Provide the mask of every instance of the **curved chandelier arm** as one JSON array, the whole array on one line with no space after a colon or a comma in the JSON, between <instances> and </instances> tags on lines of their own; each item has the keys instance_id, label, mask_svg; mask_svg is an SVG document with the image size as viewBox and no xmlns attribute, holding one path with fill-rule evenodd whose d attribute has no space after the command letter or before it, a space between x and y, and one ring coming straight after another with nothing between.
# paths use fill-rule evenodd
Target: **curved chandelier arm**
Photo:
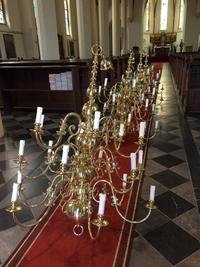
<instances>
[{"instance_id":1,"label":"curved chandelier arm","mask_svg":"<svg viewBox=\"0 0 200 267\"><path fill-rule=\"evenodd\" d=\"M52 192L56 192L56 189L62 181L60 179L57 183L56 181L59 177L59 175L58 175L54 177L53 181L52 181L50 186L48 187L44 197L39 203L34 204L30 204L23 198L22 197L23 190L20 190L18 194L20 201L23 205L27 207L34 208L40 206L45 203L45 202L48 198L51 193L52 195ZM21 188L23 188L23 186L21 183ZM53 191L52 190L55 185L55 187ZM53 196L54 198L56 197L54 196Z\"/></svg>"},{"instance_id":2,"label":"curved chandelier arm","mask_svg":"<svg viewBox=\"0 0 200 267\"><path fill-rule=\"evenodd\" d=\"M119 210L118 206L115 204L115 206L116 210L119 215L123 220L132 224L137 224L145 222L150 216L152 211L152 207L151 209L149 206L147 215L143 218L139 220L131 220L126 218Z\"/></svg>"},{"instance_id":3,"label":"curved chandelier arm","mask_svg":"<svg viewBox=\"0 0 200 267\"><path fill-rule=\"evenodd\" d=\"M55 148L61 143L63 136L67 134L66 130L68 131L70 135L76 135L79 129L78 125L77 127L77 131L74 130L76 130L76 126L73 124L72 124L69 126L68 127L67 121L70 119L75 118L78 122L77 126L78 124L79 126L81 122L81 118L79 114L74 112L70 112L72 113L68 113L61 121L61 124L59 129L57 132L58 137L55 143L50 147L45 143L42 137L43 132L41 128L36 125L33 131L35 134L37 144L43 149L47 149L50 148L54 149Z\"/></svg>"},{"instance_id":4,"label":"curved chandelier arm","mask_svg":"<svg viewBox=\"0 0 200 267\"><path fill-rule=\"evenodd\" d=\"M22 223L20 222L15 214L15 212L12 212L14 223L15 221L16 225L26 228L29 228L35 226L41 222L47 215L49 212L51 208L51 206L49 206L41 217L33 223L28 224Z\"/></svg>"},{"instance_id":5,"label":"curved chandelier arm","mask_svg":"<svg viewBox=\"0 0 200 267\"><path fill-rule=\"evenodd\" d=\"M37 175L33 176L27 175L22 172L22 168L20 168L20 173L21 171L22 177L26 178L24 180L24 181L28 179L30 180L34 180L44 175L50 168L50 164L48 164L44 170L40 173Z\"/></svg>"},{"instance_id":6,"label":"curved chandelier arm","mask_svg":"<svg viewBox=\"0 0 200 267\"><path fill-rule=\"evenodd\" d=\"M118 155L122 156L124 158L130 158L130 154L128 155L126 155L120 152L120 145L118 145L116 144L116 140L114 140L114 143L115 149ZM138 153L138 152L140 149L139 145L136 151L134 151L134 153Z\"/></svg>"},{"instance_id":7,"label":"curved chandelier arm","mask_svg":"<svg viewBox=\"0 0 200 267\"><path fill-rule=\"evenodd\" d=\"M92 232L91 227L91 218L89 214L88 219L88 230L90 237L92 240L96 240L99 236L101 229L101 228L102 227L98 226L95 236Z\"/></svg>"}]
</instances>

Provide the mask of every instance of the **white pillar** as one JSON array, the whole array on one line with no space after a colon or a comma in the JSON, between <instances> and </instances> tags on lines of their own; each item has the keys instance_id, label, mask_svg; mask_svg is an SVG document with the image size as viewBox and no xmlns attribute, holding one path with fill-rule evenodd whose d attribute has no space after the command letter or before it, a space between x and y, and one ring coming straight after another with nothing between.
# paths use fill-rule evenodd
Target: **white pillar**
<instances>
[{"instance_id":1,"label":"white pillar","mask_svg":"<svg viewBox=\"0 0 200 267\"><path fill-rule=\"evenodd\" d=\"M76 1L74 0L70 0L71 19L72 32L72 36L73 40L74 48L75 57L78 57L79 55L78 37L77 18L76 5Z\"/></svg>"},{"instance_id":2,"label":"white pillar","mask_svg":"<svg viewBox=\"0 0 200 267\"><path fill-rule=\"evenodd\" d=\"M62 38L64 57L66 57L68 56L67 43L66 25L65 22L64 5L64 0L56 0L55 3L56 12L57 24L57 30L59 35L63 37Z\"/></svg>"},{"instance_id":3,"label":"white pillar","mask_svg":"<svg viewBox=\"0 0 200 267\"><path fill-rule=\"evenodd\" d=\"M127 48L128 50L132 48L133 46L137 46L141 49L142 49L143 43L143 31L144 5L145 2L141 0L142 1L134 1L134 7L132 17L129 17L128 22L128 37ZM132 5L131 3L129 7L128 5L128 11Z\"/></svg>"},{"instance_id":4,"label":"white pillar","mask_svg":"<svg viewBox=\"0 0 200 267\"><path fill-rule=\"evenodd\" d=\"M109 1L107 0L100 0L98 5L99 17L99 44L102 46L104 55L107 56L109 56Z\"/></svg>"},{"instance_id":5,"label":"white pillar","mask_svg":"<svg viewBox=\"0 0 200 267\"><path fill-rule=\"evenodd\" d=\"M92 35L91 33L92 44L97 44L99 43L99 39L98 22L98 7L96 1L91 1L91 23L92 21L91 26L92 26L91 29Z\"/></svg>"},{"instance_id":6,"label":"white pillar","mask_svg":"<svg viewBox=\"0 0 200 267\"><path fill-rule=\"evenodd\" d=\"M127 51L127 0L121 0L121 22L122 34L121 39L122 37L122 49L123 53L126 53Z\"/></svg>"},{"instance_id":7,"label":"white pillar","mask_svg":"<svg viewBox=\"0 0 200 267\"><path fill-rule=\"evenodd\" d=\"M112 0L112 55L115 56L120 56L120 31L121 33L120 24L120 1L118 0Z\"/></svg>"},{"instance_id":8,"label":"white pillar","mask_svg":"<svg viewBox=\"0 0 200 267\"><path fill-rule=\"evenodd\" d=\"M38 34L40 53L40 58L43 60L51 60L58 59L60 58L59 53L58 39L57 32L56 14L55 7L55 0L34 0L35 11Z\"/></svg>"},{"instance_id":9,"label":"white pillar","mask_svg":"<svg viewBox=\"0 0 200 267\"><path fill-rule=\"evenodd\" d=\"M90 0L76 0L77 10L77 15L78 33L79 51L79 55L81 59L88 58L92 57L91 56L91 45L92 47L91 38L91 17Z\"/></svg>"},{"instance_id":10,"label":"white pillar","mask_svg":"<svg viewBox=\"0 0 200 267\"><path fill-rule=\"evenodd\" d=\"M20 16L22 29L23 35L23 41L24 45L25 57L29 59L33 58L35 59L39 59L39 47L38 40L36 23L34 14L33 1L31 0L21 0L17 3L19 4L19 9L22 11Z\"/></svg>"}]
</instances>

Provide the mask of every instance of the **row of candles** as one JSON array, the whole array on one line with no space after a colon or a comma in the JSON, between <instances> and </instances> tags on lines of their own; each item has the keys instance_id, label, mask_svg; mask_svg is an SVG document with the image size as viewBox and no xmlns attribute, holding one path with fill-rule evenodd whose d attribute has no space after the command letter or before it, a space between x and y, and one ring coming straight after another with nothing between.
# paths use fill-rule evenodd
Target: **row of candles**
<instances>
[{"instance_id":1,"label":"row of candles","mask_svg":"<svg viewBox=\"0 0 200 267\"><path fill-rule=\"evenodd\" d=\"M131 172L133 172L137 171L137 169L141 167L143 163L143 151L141 148L138 152L138 164L137 163L137 153L132 153L130 154L130 158ZM22 182L22 178L21 171L18 171L17 183L13 183L13 190L11 200L12 203L17 201L19 186ZM104 213L106 198L106 194L104 193L100 193L99 196L99 202L98 215L103 215ZM63 149L61 161L61 164L66 165L67 163L69 152L69 145L63 145ZM101 113L98 111L95 112L94 125L94 130L98 130L99 128L100 117ZM145 134L146 123L147 122L144 121L140 122L139 134L139 137L143 138ZM24 154L25 144L25 140L20 140L19 145L19 153L18 151L19 156L23 156ZM38 122L41 121L41 117L44 116L41 111L43 111L41 107L37 108L36 120L34 120ZM155 186L151 184L150 191L150 196L149 200L154 202L155 192ZM127 183L127 174L123 174L122 182L122 186L125 190ZM124 125L122 124L119 131L119 135L123 136L124 130ZM53 141L49 139L49 146L48 153L52 152L51 151L51 146L53 145ZM156 120L156 128L158 124ZM138 168L137 165L139 166Z\"/></svg>"}]
</instances>

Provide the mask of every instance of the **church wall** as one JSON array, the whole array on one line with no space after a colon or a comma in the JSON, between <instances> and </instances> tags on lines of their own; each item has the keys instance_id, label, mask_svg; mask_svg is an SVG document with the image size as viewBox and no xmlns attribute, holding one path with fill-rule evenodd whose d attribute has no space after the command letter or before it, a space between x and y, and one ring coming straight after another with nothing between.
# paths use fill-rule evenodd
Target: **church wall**
<instances>
[{"instance_id":1,"label":"church wall","mask_svg":"<svg viewBox=\"0 0 200 267\"><path fill-rule=\"evenodd\" d=\"M184 50L186 50L188 45L193 47L193 51L196 51L198 48L198 38L200 31L200 16L198 13L200 2L199 0L189 0L187 1L186 14L185 28L184 45Z\"/></svg>"},{"instance_id":2,"label":"church wall","mask_svg":"<svg viewBox=\"0 0 200 267\"><path fill-rule=\"evenodd\" d=\"M22 28L23 34L23 40L25 52L25 57L30 59L33 58L38 59L39 57L39 52L37 32L36 23L34 15L34 9L32 0L19 0L19 9L21 21Z\"/></svg>"},{"instance_id":3,"label":"church wall","mask_svg":"<svg viewBox=\"0 0 200 267\"><path fill-rule=\"evenodd\" d=\"M0 25L0 46L1 50L2 58L6 58L6 54L5 47L3 39L3 34L12 34L14 37L15 46L16 50L16 56L19 57L24 57L25 53L23 41L23 35L21 22L20 17L18 0L12 1L14 0L6 0L4 4L7 12L6 17L7 21L7 25Z\"/></svg>"}]
</instances>

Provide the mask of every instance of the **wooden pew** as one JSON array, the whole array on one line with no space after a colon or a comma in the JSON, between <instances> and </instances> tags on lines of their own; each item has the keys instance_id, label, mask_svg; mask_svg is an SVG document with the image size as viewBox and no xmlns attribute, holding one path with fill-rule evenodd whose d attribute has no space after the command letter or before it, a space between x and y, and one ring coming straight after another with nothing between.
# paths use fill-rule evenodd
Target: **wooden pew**
<instances>
[{"instance_id":1,"label":"wooden pew","mask_svg":"<svg viewBox=\"0 0 200 267\"><path fill-rule=\"evenodd\" d=\"M200 54L195 52L191 53L184 52L186 53L179 53L171 54L170 57L170 64L172 69L172 73L176 84L177 92L181 104L184 112L186 113L184 114L196 113L200 113Z\"/></svg>"},{"instance_id":2,"label":"wooden pew","mask_svg":"<svg viewBox=\"0 0 200 267\"><path fill-rule=\"evenodd\" d=\"M2 93L4 108L4 112L10 112L14 108L32 108L38 106L42 106L47 109L55 110L72 111L80 112L83 103L85 99L85 92L89 82L90 69L89 68L89 61L70 61L68 62L63 60L45 61L33 60L35 61L26 61L0 62L0 89ZM54 88L57 90L50 90L49 74L56 74L65 73L67 72L71 73L72 77L72 90L63 90L63 88Z\"/></svg>"}]
</instances>

